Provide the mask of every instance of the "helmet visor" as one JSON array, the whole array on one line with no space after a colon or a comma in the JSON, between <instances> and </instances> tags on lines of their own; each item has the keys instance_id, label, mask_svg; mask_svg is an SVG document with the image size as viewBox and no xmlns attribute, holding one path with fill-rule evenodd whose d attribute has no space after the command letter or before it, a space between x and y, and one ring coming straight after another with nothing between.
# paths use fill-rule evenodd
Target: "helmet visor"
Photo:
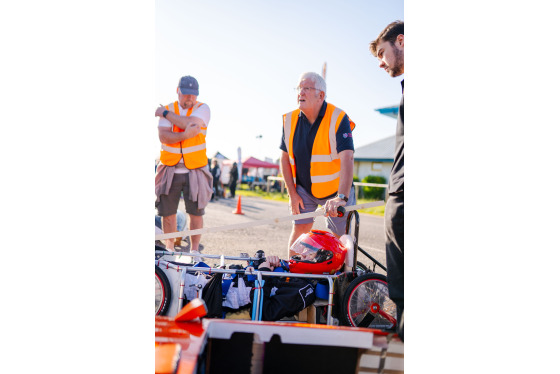
<instances>
[{"instance_id":1,"label":"helmet visor","mask_svg":"<svg viewBox=\"0 0 560 374\"><path fill-rule=\"evenodd\" d=\"M294 243L290 249L296 253L292 258L295 260L314 263L325 261L327 256L325 256L328 251L324 251L321 245L316 242L310 235L302 234Z\"/></svg>"}]
</instances>

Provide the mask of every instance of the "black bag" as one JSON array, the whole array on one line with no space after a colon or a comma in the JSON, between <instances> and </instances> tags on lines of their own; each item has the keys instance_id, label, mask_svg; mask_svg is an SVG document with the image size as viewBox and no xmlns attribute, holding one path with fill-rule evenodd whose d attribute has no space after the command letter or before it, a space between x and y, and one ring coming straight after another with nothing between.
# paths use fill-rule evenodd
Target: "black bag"
<instances>
[{"instance_id":1,"label":"black bag","mask_svg":"<svg viewBox=\"0 0 560 374\"><path fill-rule=\"evenodd\" d=\"M222 301L223 303L222 285L222 281L223 273L215 273L212 277L208 283L204 287L202 293L202 298L205 302L208 310L206 317L209 318L222 318L223 316Z\"/></svg>"}]
</instances>

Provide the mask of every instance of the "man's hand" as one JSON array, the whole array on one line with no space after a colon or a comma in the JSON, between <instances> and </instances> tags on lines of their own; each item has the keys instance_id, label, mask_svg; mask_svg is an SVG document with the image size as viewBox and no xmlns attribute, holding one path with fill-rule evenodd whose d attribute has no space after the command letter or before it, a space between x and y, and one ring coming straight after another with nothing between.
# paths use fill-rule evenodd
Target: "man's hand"
<instances>
[{"instance_id":1,"label":"man's hand","mask_svg":"<svg viewBox=\"0 0 560 374\"><path fill-rule=\"evenodd\" d=\"M340 206L346 206L346 201L337 197L327 200L324 207L326 216L337 217L338 215L337 208Z\"/></svg>"},{"instance_id":2,"label":"man's hand","mask_svg":"<svg viewBox=\"0 0 560 374\"><path fill-rule=\"evenodd\" d=\"M304 207L303 201L299 194L295 193L294 194L289 196L289 204L290 210L292 215L295 215L300 214L300 208L303 209Z\"/></svg>"},{"instance_id":3,"label":"man's hand","mask_svg":"<svg viewBox=\"0 0 560 374\"><path fill-rule=\"evenodd\" d=\"M339 153L338 153L341 163L340 180L338 190L339 193L344 193L347 197L351 190L353 167L353 150L345 150ZM346 201L343 200L337 197L335 197L326 201L324 208L325 208L325 214L332 217L336 217L338 214L336 209L340 206L346 206Z\"/></svg>"},{"instance_id":4,"label":"man's hand","mask_svg":"<svg viewBox=\"0 0 560 374\"><path fill-rule=\"evenodd\" d=\"M259 269L262 268L267 268L271 270L272 271L275 269L273 268L280 266L280 260L278 256L267 256L265 261L259 265Z\"/></svg>"},{"instance_id":5,"label":"man's hand","mask_svg":"<svg viewBox=\"0 0 560 374\"><path fill-rule=\"evenodd\" d=\"M163 119L163 113L166 109L165 106L161 105L159 105L161 106L157 108L155 114L156 117L162 117Z\"/></svg>"}]
</instances>

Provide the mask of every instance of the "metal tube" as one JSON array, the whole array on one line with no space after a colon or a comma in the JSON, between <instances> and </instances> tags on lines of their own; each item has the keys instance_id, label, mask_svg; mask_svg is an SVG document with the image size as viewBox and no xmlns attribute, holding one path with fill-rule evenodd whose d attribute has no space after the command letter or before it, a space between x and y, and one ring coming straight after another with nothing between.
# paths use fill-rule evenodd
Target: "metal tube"
<instances>
[{"instance_id":1,"label":"metal tube","mask_svg":"<svg viewBox=\"0 0 560 374\"><path fill-rule=\"evenodd\" d=\"M319 274L305 274L286 272L276 272L252 270L252 271L244 269L226 269L206 267L195 267L186 263L186 266L174 264L164 260L155 260L155 264L165 265L174 270L185 270L190 273L203 272L207 272L228 274L272 276L283 277L318 279L333 279L338 277L337 275Z\"/></svg>"},{"instance_id":2,"label":"metal tube","mask_svg":"<svg viewBox=\"0 0 560 374\"><path fill-rule=\"evenodd\" d=\"M378 266L382 268L385 271L387 271L386 267L378 261L373 257L370 255L360 247L358 245L358 250L367 257Z\"/></svg>"},{"instance_id":3,"label":"metal tube","mask_svg":"<svg viewBox=\"0 0 560 374\"><path fill-rule=\"evenodd\" d=\"M222 257L227 260L254 261L260 259L255 257L233 256L214 255L206 254L198 254L182 252L166 251L160 250L156 250L154 254L170 255L174 256L197 257L201 257L213 259L221 259Z\"/></svg>"},{"instance_id":4,"label":"metal tube","mask_svg":"<svg viewBox=\"0 0 560 374\"><path fill-rule=\"evenodd\" d=\"M185 279L186 269L182 269L181 274L181 280L179 294L179 300L177 313L179 313L181 310L183 306L184 293Z\"/></svg>"},{"instance_id":5,"label":"metal tube","mask_svg":"<svg viewBox=\"0 0 560 374\"><path fill-rule=\"evenodd\" d=\"M354 254L354 259L353 270L355 271L357 268L357 263L358 251L359 245L358 247L359 229L359 224L360 220L359 215L357 211L354 211L355 215L355 229L354 236L355 234Z\"/></svg>"},{"instance_id":6,"label":"metal tube","mask_svg":"<svg viewBox=\"0 0 560 374\"><path fill-rule=\"evenodd\" d=\"M327 317L327 325L331 325L333 324L332 315L333 295L333 289L334 287L332 278L327 278L329 286L329 296L328 300Z\"/></svg>"},{"instance_id":7,"label":"metal tube","mask_svg":"<svg viewBox=\"0 0 560 374\"><path fill-rule=\"evenodd\" d=\"M258 285L258 280L256 280L254 281L255 287L255 292L253 293L252 308L252 320L255 321L257 320L258 313L257 309L258 301L258 295L257 291Z\"/></svg>"},{"instance_id":8,"label":"metal tube","mask_svg":"<svg viewBox=\"0 0 560 374\"><path fill-rule=\"evenodd\" d=\"M258 291L257 310L258 320L261 321L262 319L262 292L263 282L262 278L262 274L263 273L259 272L257 274L257 278L259 286L257 290Z\"/></svg>"},{"instance_id":9,"label":"metal tube","mask_svg":"<svg viewBox=\"0 0 560 374\"><path fill-rule=\"evenodd\" d=\"M352 271L356 271L357 267L357 255L358 247L359 225L359 215L357 211L358 210L353 210L351 211L350 211L347 217L346 228L346 234L350 234L350 225L351 219L354 215L355 217L355 225L353 242L354 246L354 256L352 266Z\"/></svg>"}]
</instances>

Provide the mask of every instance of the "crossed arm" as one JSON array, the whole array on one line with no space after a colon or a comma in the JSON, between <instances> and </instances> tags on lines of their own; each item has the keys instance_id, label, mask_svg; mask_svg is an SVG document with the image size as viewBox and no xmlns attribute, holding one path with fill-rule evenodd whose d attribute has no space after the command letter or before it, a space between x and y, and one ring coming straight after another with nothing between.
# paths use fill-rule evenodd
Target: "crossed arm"
<instances>
[{"instance_id":1,"label":"crossed arm","mask_svg":"<svg viewBox=\"0 0 560 374\"><path fill-rule=\"evenodd\" d=\"M178 127L186 131L183 132L173 132L171 127L158 127L160 142L168 144L173 144L193 137L199 134L201 130L201 127L205 125L203 119L196 117L191 117L179 116L170 111L165 118ZM163 118L163 112L166 110L164 106L160 106L155 112L155 116Z\"/></svg>"}]
</instances>

